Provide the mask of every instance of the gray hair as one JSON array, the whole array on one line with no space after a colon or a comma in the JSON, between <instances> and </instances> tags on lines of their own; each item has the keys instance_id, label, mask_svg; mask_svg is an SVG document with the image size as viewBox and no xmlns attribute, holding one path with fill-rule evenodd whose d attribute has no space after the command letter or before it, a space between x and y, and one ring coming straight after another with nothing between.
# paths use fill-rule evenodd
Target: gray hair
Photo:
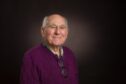
<instances>
[{"instance_id":1,"label":"gray hair","mask_svg":"<svg viewBox=\"0 0 126 84\"><path fill-rule=\"evenodd\" d=\"M45 16L42 23L42 28L45 28L48 22L48 16Z\"/></svg>"},{"instance_id":2,"label":"gray hair","mask_svg":"<svg viewBox=\"0 0 126 84\"><path fill-rule=\"evenodd\" d=\"M45 28L47 25L49 16L45 16L42 22L42 24L41 29ZM66 25L68 28L68 22L66 18L62 16L65 20ZM51 15L50 14L50 16L51 16ZM60 14L60 16L61 16L61 15Z\"/></svg>"}]
</instances>

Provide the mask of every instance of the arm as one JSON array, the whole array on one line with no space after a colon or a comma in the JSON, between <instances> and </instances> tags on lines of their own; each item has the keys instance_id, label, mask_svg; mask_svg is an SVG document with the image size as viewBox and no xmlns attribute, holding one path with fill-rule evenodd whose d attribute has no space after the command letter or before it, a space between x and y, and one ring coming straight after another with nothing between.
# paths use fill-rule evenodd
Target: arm
<instances>
[{"instance_id":1,"label":"arm","mask_svg":"<svg viewBox=\"0 0 126 84\"><path fill-rule=\"evenodd\" d=\"M34 64L34 60L33 62L32 56L28 55L30 54L25 54L24 58L23 59L23 63L21 68L20 79L20 84L40 84L39 79L39 77L36 66Z\"/></svg>"}]
</instances>

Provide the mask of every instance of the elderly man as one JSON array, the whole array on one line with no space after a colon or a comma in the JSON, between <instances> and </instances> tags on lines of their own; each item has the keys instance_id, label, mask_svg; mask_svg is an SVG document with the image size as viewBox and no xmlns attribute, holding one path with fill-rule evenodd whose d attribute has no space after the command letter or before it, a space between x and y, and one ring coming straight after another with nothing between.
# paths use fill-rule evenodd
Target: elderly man
<instances>
[{"instance_id":1,"label":"elderly man","mask_svg":"<svg viewBox=\"0 0 126 84\"><path fill-rule=\"evenodd\" d=\"M58 14L53 14L49 16L47 16L45 17L41 28L41 33L44 40L43 45L42 43L33 48L26 52L24 57L22 66L21 70L20 81L21 84L78 84L78 73L76 61L74 55L71 50L64 46L63 45L67 38L68 34L68 26L66 18Z\"/></svg>"}]
</instances>

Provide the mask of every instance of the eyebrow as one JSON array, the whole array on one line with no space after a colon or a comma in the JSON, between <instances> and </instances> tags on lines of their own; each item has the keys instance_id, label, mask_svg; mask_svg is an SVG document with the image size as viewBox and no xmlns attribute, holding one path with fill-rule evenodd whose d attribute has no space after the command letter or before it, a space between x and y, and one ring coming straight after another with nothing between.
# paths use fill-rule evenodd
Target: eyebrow
<instances>
[{"instance_id":1,"label":"eyebrow","mask_svg":"<svg viewBox=\"0 0 126 84\"><path fill-rule=\"evenodd\" d=\"M65 24L60 24L62 25L58 25L61 26L68 26ZM46 24L49 25L53 25L57 26L57 25L53 23L54 24Z\"/></svg>"}]
</instances>

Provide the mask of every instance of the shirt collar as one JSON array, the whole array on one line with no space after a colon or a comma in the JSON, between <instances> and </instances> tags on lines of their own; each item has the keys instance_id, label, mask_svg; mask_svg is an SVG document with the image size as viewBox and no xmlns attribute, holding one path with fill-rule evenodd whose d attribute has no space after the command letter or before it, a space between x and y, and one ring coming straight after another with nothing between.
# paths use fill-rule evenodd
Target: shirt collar
<instances>
[{"instance_id":1,"label":"shirt collar","mask_svg":"<svg viewBox=\"0 0 126 84\"><path fill-rule=\"evenodd\" d=\"M53 54L59 56L57 57L63 56L64 53L63 48L64 47L60 47L60 53L58 54L54 51L47 45L46 44L47 47Z\"/></svg>"}]
</instances>

